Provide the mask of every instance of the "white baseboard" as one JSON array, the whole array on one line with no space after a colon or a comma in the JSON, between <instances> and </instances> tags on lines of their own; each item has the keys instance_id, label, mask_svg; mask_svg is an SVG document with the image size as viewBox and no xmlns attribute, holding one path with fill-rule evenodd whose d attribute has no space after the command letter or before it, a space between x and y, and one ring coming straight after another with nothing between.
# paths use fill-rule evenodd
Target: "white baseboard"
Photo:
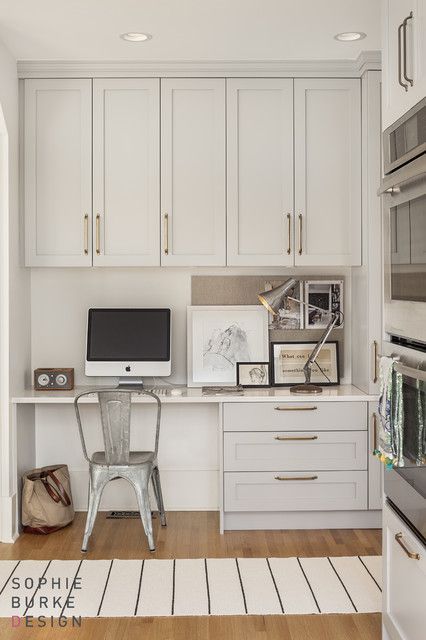
<instances>
[{"instance_id":1,"label":"white baseboard","mask_svg":"<svg viewBox=\"0 0 426 640\"><path fill-rule=\"evenodd\" d=\"M19 519L17 511L17 494L13 494L12 496L0 496L0 509L1 535L0 542L5 543L14 543L17 539L19 537L18 524Z\"/></svg>"},{"instance_id":2,"label":"white baseboard","mask_svg":"<svg viewBox=\"0 0 426 640\"><path fill-rule=\"evenodd\" d=\"M324 511L310 512L240 512L224 513L224 530L259 530L318 529L349 528L382 528L382 511Z\"/></svg>"}]
</instances>

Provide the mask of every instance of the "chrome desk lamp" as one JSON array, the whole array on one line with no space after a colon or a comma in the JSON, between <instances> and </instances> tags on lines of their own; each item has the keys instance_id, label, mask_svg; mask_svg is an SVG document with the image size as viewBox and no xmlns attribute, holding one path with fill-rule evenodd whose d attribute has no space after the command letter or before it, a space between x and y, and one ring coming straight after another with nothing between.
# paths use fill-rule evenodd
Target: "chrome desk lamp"
<instances>
[{"instance_id":1,"label":"chrome desk lamp","mask_svg":"<svg viewBox=\"0 0 426 640\"><path fill-rule=\"evenodd\" d=\"M323 389L319 386L311 383L311 379L312 367L315 362L317 357L328 337L338 321L343 321L343 313L340 311L335 312L322 309L311 304L295 298L289 295L289 291L293 290L298 281L295 279L290 279L276 287L258 295L258 299L267 309L274 316L278 315L278 311L286 300L290 300L330 315L330 319L323 333L308 358L303 368L305 379L305 383L290 387L290 392L297 394L317 394L322 393Z\"/></svg>"}]
</instances>

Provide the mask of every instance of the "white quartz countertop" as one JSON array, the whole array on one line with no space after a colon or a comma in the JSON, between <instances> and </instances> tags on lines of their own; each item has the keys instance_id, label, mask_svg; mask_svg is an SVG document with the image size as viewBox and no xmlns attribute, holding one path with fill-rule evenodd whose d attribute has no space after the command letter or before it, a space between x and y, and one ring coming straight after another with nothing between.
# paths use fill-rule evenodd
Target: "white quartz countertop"
<instances>
[{"instance_id":1,"label":"white quartz countertop","mask_svg":"<svg viewBox=\"0 0 426 640\"><path fill-rule=\"evenodd\" d=\"M185 403L190 404L207 403L242 402L283 402L287 403L341 401L377 401L379 396L366 394L353 385L340 385L331 387L323 387L322 394L308 395L292 394L289 388L278 387L263 389L245 389L243 393L210 395L203 395L200 388L177 387L182 391L182 395L171 395L167 386L167 395L160 396L161 402L168 404ZM93 387L77 387L71 391L47 391L24 390L20 393L14 395L11 400L13 404L71 404L78 393L93 390L93 395L83 398L80 402L93 403L98 401ZM133 401L137 403L142 402L152 402L153 400L146 396L140 396L134 395ZM97 387L100 391L103 387Z\"/></svg>"}]
</instances>

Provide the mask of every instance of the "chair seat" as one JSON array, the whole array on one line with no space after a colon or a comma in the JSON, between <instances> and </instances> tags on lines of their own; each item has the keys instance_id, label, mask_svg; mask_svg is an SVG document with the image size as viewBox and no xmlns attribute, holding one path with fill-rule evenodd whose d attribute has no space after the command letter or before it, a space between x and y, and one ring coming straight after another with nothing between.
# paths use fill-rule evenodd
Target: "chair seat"
<instances>
[{"instance_id":1,"label":"chair seat","mask_svg":"<svg viewBox=\"0 0 426 640\"><path fill-rule=\"evenodd\" d=\"M134 451L129 453L129 462L121 465L111 465L114 466L120 466L135 465L142 464L150 462L154 462L155 458L155 453L151 451ZM98 451L93 454L91 460L92 463L102 465L107 465L106 456L105 451Z\"/></svg>"}]
</instances>

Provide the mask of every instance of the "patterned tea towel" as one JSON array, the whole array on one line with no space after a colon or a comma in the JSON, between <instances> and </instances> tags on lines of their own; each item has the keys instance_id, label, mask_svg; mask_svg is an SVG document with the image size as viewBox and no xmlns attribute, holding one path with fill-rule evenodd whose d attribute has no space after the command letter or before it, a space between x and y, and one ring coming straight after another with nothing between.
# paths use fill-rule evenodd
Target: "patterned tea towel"
<instances>
[{"instance_id":1,"label":"patterned tea towel","mask_svg":"<svg viewBox=\"0 0 426 640\"><path fill-rule=\"evenodd\" d=\"M404 466L402 446L403 438L403 405L402 382L402 375L398 372L394 370L395 358L383 356L380 359L380 393L378 409L379 417L379 427L377 443L377 448L373 453L389 468L396 466Z\"/></svg>"}]
</instances>

